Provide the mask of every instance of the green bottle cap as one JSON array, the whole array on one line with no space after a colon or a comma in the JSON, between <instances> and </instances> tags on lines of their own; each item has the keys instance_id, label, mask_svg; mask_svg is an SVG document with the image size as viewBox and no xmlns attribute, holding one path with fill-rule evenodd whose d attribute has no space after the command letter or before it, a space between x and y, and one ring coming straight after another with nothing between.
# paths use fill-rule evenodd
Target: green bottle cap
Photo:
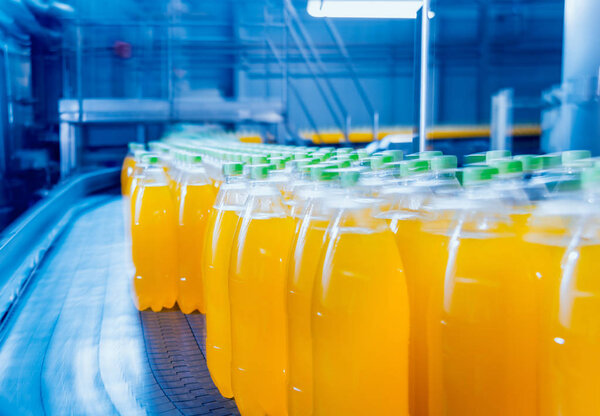
<instances>
[{"instance_id":1,"label":"green bottle cap","mask_svg":"<svg viewBox=\"0 0 600 416\"><path fill-rule=\"evenodd\" d=\"M465 155L464 160L464 165L470 165L475 163L479 163L486 162L486 154L484 153L475 153L471 154Z\"/></svg>"},{"instance_id":2,"label":"green bottle cap","mask_svg":"<svg viewBox=\"0 0 600 416\"><path fill-rule=\"evenodd\" d=\"M556 168L560 166L561 166L562 155L559 153L550 153L552 154L547 154L539 156L538 157L540 160L542 170L543 169L549 169Z\"/></svg>"},{"instance_id":3,"label":"green bottle cap","mask_svg":"<svg viewBox=\"0 0 600 416\"><path fill-rule=\"evenodd\" d=\"M401 150L386 150L382 152L380 152L384 155L388 155L392 157L394 162L403 160L403 151Z\"/></svg>"},{"instance_id":4,"label":"green bottle cap","mask_svg":"<svg viewBox=\"0 0 600 416\"><path fill-rule=\"evenodd\" d=\"M229 163L225 163L222 167L222 171L224 176L229 176L240 175L243 173L243 169L244 165L242 163L230 162Z\"/></svg>"},{"instance_id":5,"label":"green bottle cap","mask_svg":"<svg viewBox=\"0 0 600 416\"><path fill-rule=\"evenodd\" d=\"M432 150L434 151L427 151L419 152L418 155L419 159L425 160L429 160L433 158L433 157L442 156L443 154L443 152L442 151L438 151Z\"/></svg>"},{"instance_id":6,"label":"green bottle cap","mask_svg":"<svg viewBox=\"0 0 600 416\"><path fill-rule=\"evenodd\" d=\"M366 149L359 149L355 151L358 156L360 160L361 159L369 157L370 155Z\"/></svg>"},{"instance_id":7,"label":"green bottle cap","mask_svg":"<svg viewBox=\"0 0 600 416\"><path fill-rule=\"evenodd\" d=\"M531 172L541 168L541 160L538 156L534 155L518 155L513 157L514 160L518 160L522 163L523 171L526 172Z\"/></svg>"},{"instance_id":8,"label":"green bottle cap","mask_svg":"<svg viewBox=\"0 0 600 416\"><path fill-rule=\"evenodd\" d=\"M492 151L487 151L485 154L485 161L488 162L499 159L508 158L512 157L511 156L511 152L507 150L490 150Z\"/></svg>"},{"instance_id":9,"label":"green bottle cap","mask_svg":"<svg viewBox=\"0 0 600 416\"><path fill-rule=\"evenodd\" d=\"M202 156L197 154L191 154L193 155L189 155L189 162L193 164L198 164L202 162Z\"/></svg>"},{"instance_id":10,"label":"green bottle cap","mask_svg":"<svg viewBox=\"0 0 600 416\"><path fill-rule=\"evenodd\" d=\"M262 164L266 164L268 163L268 159L267 156L261 155L253 155L252 157L252 161L251 163L255 165Z\"/></svg>"},{"instance_id":11,"label":"green bottle cap","mask_svg":"<svg viewBox=\"0 0 600 416\"><path fill-rule=\"evenodd\" d=\"M259 165L250 165L250 178L254 180L266 179L268 176L270 169L270 165L266 164L261 164Z\"/></svg>"},{"instance_id":12,"label":"green bottle cap","mask_svg":"<svg viewBox=\"0 0 600 416\"><path fill-rule=\"evenodd\" d=\"M442 156L437 156L432 158L430 162L432 171L438 171L452 169L457 169L457 157L453 155L444 155Z\"/></svg>"},{"instance_id":13,"label":"green bottle cap","mask_svg":"<svg viewBox=\"0 0 600 416\"><path fill-rule=\"evenodd\" d=\"M286 159L283 157L271 157L270 159L270 163L276 166L276 169L284 169L286 166Z\"/></svg>"},{"instance_id":14,"label":"green bottle cap","mask_svg":"<svg viewBox=\"0 0 600 416\"><path fill-rule=\"evenodd\" d=\"M591 158L591 152L587 150L571 150L562 152L561 159L563 165L570 165L574 162L583 159L587 159Z\"/></svg>"},{"instance_id":15,"label":"green bottle cap","mask_svg":"<svg viewBox=\"0 0 600 416\"><path fill-rule=\"evenodd\" d=\"M429 160L415 159L403 161L399 163L400 167L400 173L401 177L406 177L414 175L419 173L423 173L429 171L430 164Z\"/></svg>"},{"instance_id":16,"label":"green bottle cap","mask_svg":"<svg viewBox=\"0 0 600 416\"><path fill-rule=\"evenodd\" d=\"M357 161L361 158L359 158L359 154L355 152L344 155L348 160L353 161Z\"/></svg>"},{"instance_id":17,"label":"green bottle cap","mask_svg":"<svg viewBox=\"0 0 600 416\"><path fill-rule=\"evenodd\" d=\"M600 167L594 167L586 169L582 172L581 178L582 184L584 189L600 189Z\"/></svg>"},{"instance_id":18,"label":"green bottle cap","mask_svg":"<svg viewBox=\"0 0 600 416\"><path fill-rule=\"evenodd\" d=\"M462 180L463 186L466 186L487 181L491 180L498 173L498 169L491 167L483 167L478 166L476 167L467 167L463 169Z\"/></svg>"},{"instance_id":19,"label":"green bottle cap","mask_svg":"<svg viewBox=\"0 0 600 416\"><path fill-rule=\"evenodd\" d=\"M157 164L159 163L159 159L157 155L151 154L146 154L142 156L142 162L151 165Z\"/></svg>"},{"instance_id":20,"label":"green bottle cap","mask_svg":"<svg viewBox=\"0 0 600 416\"><path fill-rule=\"evenodd\" d=\"M341 185L345 187L350 187L356 185L358 182L360 178L360 174L358 170L354 169L346 169L348 170L343 170L339 172Z\"/></svg>"},{"instance_id":21,"label":"green bottle cap","mask_svg":"<svg viewBox=\"0 0 600 416\"><path fill-rule=\"evenodd\" d=\"M354 149L349 147L344 147L346 148L339 148L336 150L336 154L339 155L347 154L353 152Z\"/></svg>"},{"instance_id":22,"label":"green bottle cap","mask_svg":"<svg viewBox=\"0 0 600 416\"><path fill-rule=\"evenodd\" d=\"M336 179L338 176L338 171L333 169L337 166L327 163L322 163L311 166L311 179L317 181L328 181Z\"/></svg>"},{"instance_id":23,"label":"green bottle cap","mask_svg":"<svg viewBox=\"0 0 600 416\"><path fill-rule=\"evenodd\" d=\"M523 173L523 166L522 162L518 160L504 159L498 159L490 161L490 166L497 169L499 175L506 175L519 173Z\"/></svg>"},{"instance_id":24,"label":"green bottle cap","mask_svg":"<svg viewBox=\"0 0 600 416\"><path fill-rule=\"evenodd\" d=\"M394 159L392 155L382 154L378 154L374 156L373 156L371 160L371 168L374 170L379 170L384 169L385 165L389 163L394 162Z\"/></svg>"}]
</instances>

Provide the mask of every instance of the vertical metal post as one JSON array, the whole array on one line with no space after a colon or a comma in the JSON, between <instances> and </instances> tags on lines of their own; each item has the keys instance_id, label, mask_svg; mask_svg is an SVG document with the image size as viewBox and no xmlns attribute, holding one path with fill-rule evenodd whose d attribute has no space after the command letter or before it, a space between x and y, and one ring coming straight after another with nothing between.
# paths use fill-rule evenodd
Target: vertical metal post
<instances>
[{"instance_id":1,"label":"vertical metal post","mask_svg":"<svg viewBox=\"0 0 600 416\"><path fill-rule=\"evenodd\" d=\"M491 149L496 150L512 150L512 142L511 138L512 134L513 114L513 89L503 89L493 96L492 97L491 139Z\"/></svg>"},{"instance_id":2,"label":"vertical metal post","mask_svg":"<svg viewBox=\"0 0 600 416\"><path fill-rule=\"evenodd\" d=\"M428 112L429 76L429 50L430 30L429 23L430 0L423 0L423 4L421 12L421 55L420 78L420 97L419 140L419 151L425 151L426 149Z\"/></svg>"}]
</instances>

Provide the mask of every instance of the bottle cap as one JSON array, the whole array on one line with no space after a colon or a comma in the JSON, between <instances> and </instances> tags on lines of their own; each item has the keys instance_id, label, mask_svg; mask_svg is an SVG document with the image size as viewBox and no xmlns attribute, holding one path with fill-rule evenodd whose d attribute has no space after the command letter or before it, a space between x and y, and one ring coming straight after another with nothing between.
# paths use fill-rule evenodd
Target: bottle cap
<instances>
[{"instance_id":1,"label":"bottle cap","mask_svg":"<svg viewBox=\"0 0 600 416\"><path fill-rule=\"evenodd\" d=\"M562 155L559 153L550 153L552 154L547 154L539 156L538 157L540 160L542 170L543 169L550 169L559 167L561 165Z\"/></svg>"},{"instance_id":2,"label":"bottle cap","mask_svg":"<svg viewBox=\"0 0 600 416\"><path fill-rule=\"evenodd\" d=\"M222 167L222 171L225 176L229 176L240 175L243 173L243 169L244 165L242 163L230 162L228 163L224 163Z\"/></svg>"},{"instance_id":3,"label":"bottle cap","mask_svg":"<svg viewBox=\"0 0 600 416\"><path fill-rule=\"evenodd\" d=\"M581 178L582 184L585 189L600 189L600 167L596 167L592 168L585 169L582 173Z\"/></svg>"},{"instance_id":4,"label":"bottle cap","mask_svg":"<svg viewBox=\"0 0 600 416\"><path fill-rule=\"evenodd\" d=\"M403 151L401 150L386 150L380 153L391 156L392 157L394 162L403 160Z\"/></svg>"},{"instance_id":5,"label":"bottle cap","mask_svg":"<svg viewBox=\"0 0 600 416\"><path fill-rule=\"evenodd\" d=\"M583 159L587 159L591 158L591 152L587 150L571 150L562 152L561 159L563 165L569 165L576 161Z\"/></svg>"},{"instance_id":6,"label":"bottle cap","mask_svg":"<svg viewBox=\"0 0 600 416\"><path fill-rule=\"evenodd\" d=\"M266 179L268 176L270 169L270 165L266 164L260 164L258 165L250 165L250 178L254 180Z\"/></svg>"},{"instance_id":7,"label":"bottle cap","mask_svg":"<svg viewBox=\"0 0 600 416\"><path fill-rule=\"evenodd\" d=\"M521 161L524 172L531 172L541 168L541 160L538 156L534 155L518 155L513 157L514 161L515 160Z\"/></svg>"},{"instance_id":8,"label":"bottle cap","mask_svg":"<svg viewBox=\"0 0 600 416\"><path fill-rule=\"evenodd\" d=\"M506 175L519 173L523 173L523 164L520 160L502 159L498 159L490 161L490 166L497 169L499 175Z\"/></svg>"},{"instance_id":9,"label":"bottle cap","mask_svg":"<svg viewBox=\"0 0 600 416\"><path fill-rule=\"evenodd\" d=\"M425 160L429 160L433 158L433 157L442 156L444 152L440 151L433 150L431 151L427 151L419 152L418 155L419 159Z\"/></svg>"},{"instance_id":10,"label":"bottle cap","mask_svg":"<svg viewBox=\"0 0 600 416\"><path fill-rule=\"evenodd\" d=\"M484 153L475 153L471 154L465 155L464 160L464 165L470 165L475 163L479 163L486 162L486 154Z\"/></svg>"},{"instance_id":11,"label":"bottle cap","mask_svg":"<svg viewBox=\"0 0 600 416\"><path fill-rule=\"evenodd\" d=\"M457 169L457 157L453 155L444 155L442 156L437 156L432 158L430 162L432 172L433 171L438 171L452 169Z\"/></svg>"},{"instance_id":12,"label":"bottle cap","mask_svg":"<svg viewBox=\"0 0 600 416\"><path fill-rule=\"evenodd\" d=\"M415 159L409 160L399 162L400 168L400 177L406 177L411 176L419 173L423 173L429 171L430 164L429 160Z\"/></svg>"},{"instance_id":13,"label":"bottle cap","mask_svg":"<svg viewBox=\"0 0 600 416\"><path fill-rule=\"evenodd\" d=\"M354 169L347 169L340 171L339 176L340 174L340 179L342 186L346 187L350 187L356 185L358 182L360 178L360 174L358 170Z\"/></svg>"},{"instance_id":14,"label":"bottle cap","mask_svg":"<svg viewBox=\"0 0 600 416\"><path fill-rule=\"evenodd\" d=\"M488 162L498 159L508 158L511 157L511 152L507 150L490 150L492 151L487 151L485 154L485 161Z\"/></svg>"},{"instance_id":15,"label":"bottle cap","mask_svg":"<svg viewBox=\"0 0 600 416\"><path fill-rule=\"evenodd\" d=\"M492 167L488 167L479 166L475 167L467 167L463 169L462 174L462 180L463 186L466 186L491 180L498 173L498 169Z\"/></svg>"}]
</instances>

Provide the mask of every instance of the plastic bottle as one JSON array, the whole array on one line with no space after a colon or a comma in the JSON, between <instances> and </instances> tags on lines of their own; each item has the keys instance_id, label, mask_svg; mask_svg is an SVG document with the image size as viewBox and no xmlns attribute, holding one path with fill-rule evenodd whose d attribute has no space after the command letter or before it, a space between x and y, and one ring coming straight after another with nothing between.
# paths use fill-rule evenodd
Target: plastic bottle
<instances>
[{"instance_id":1,"label":"plastic bottle","mask_svg":"<svg viewBox=\"0 0 600 416\"><path fill-rule=\"evenodd\" d=\"M600 388L600 358L597 353L600 348L600 288L598 277L600 266L600 211L599 207L600 169L584 169L582 176L583 192L570 192L566 195L555 195L554 199L542 202L532 216L525 239L530 244L528 254L531 259L531 275L538 280L541 303L540 318L539 381L539 415L565 415L574 416L598 414L600 410L600 400L595 392Z\"/></svg>"},{"instance_id":2,"label":"plastic bottle","mask_svg":"<svg viewBox=\"0 0 600 416\"><path fill-rule=\"evenodd\" d=\"M177 215L171 196L167 177L157 156L146 155L144 161L147 166L135 188L132 198L133 209L132 222L132 249L135 272L133 280L133 297L135 305L139 310L144 310L150 307L155 313L163 308L170 308L174 306L177 296L177 237L176 233Z\"/></svg>"},{"instance_id":3,"label":"plastic bottle","mask_svg":"<svg viewBox=\"0 0 600 416\"><path fill-rule=\"evenodd\" d=\"M179 187L178 225L179 255L179 271L177 303L183 313L188 314L196 310L205 313L202 269L203 259L203 250L205 238L205 231L210 209L215 201L214 189L202 165L202 157L198 155L188 154L188 167L182 177L182 182Z\"/></svg>"},{"instance_id":4,"label":"plastic bottle","mask_svg":"<svg viewBox=\"0 0 600 416\"><path fill-rule=\"evenodd\" d=\"M410 323L411 338L409 357L409 381L410 413L415 416L428 414L428 375L427 352L427 311L430 300L430 292L432 281L431 264L437 260L432 258L430 248L424 241L422 229L424 218L424 205L432 199L434 192L445 193L458 190L459 186L454 173L457 165L456 156L436 156L430 160L433 171L428 172L422 160L412 160L404 163L404 184L388 187L380 194L388 203L388 209L379 216L387 219L396 237L396 241L404 266L410 305ZM420 179L410 180L411 177Z\"/></svg>"},{"instance_id":5,"label":"plastic bottle","mask_svg":"<svg viewBox=\"0 0 600 416\"><path fill-rule=\"evenodd\" d=\"M232 361L232 386L238 408L242 415L264 414L273 415L285 415L287 406L286 393L286 331L285 288L287 265L294 229L293 221L288 215L279 191L268 180L269 165L255 165L250 168L251 186L248 199L236 231L229 272L229 286L231 317Z\"/></svg>"},{"instance_id":6,"label":"plastic bottle","mask_svg":"<svg viewBox=\"0 0 600 416\"><path fill-rule=\"evenodd\" d=\"M527 272L524 246L510 215L511 203L501 199L489 184L498 169L481 167L465 168L463 175L466 198L458 199L455 220L449 231L448 261L441 293L431 298L439 303L437 313L432 319L430 350L434 357L430 364L430 415L527 415L536 414L536 332L537 312L535 282Z\"/></svg>"},{"instance_id":7,"label":"plastic bottle","mask_svg":"<svg viewBox=\"0 0 600 416\"><path fill-rule=\"evenodd\" d=\"M130 194L130 190L131 182L135 168L136 162L136 152L140 152L144 150L144 145L139 143L128 143L128 152L123 162L121 173L121 187L122 195L128 197Z\"/></svg>"},{"instance_id":8,"label":"plastic bottle","mask_svg":"<svg viewBox=\"0 0 600 416\"><path fill-rule=\"evenodd\" d=\"M248 194L247 184L242 175L243 171L243 163L223 163L223 174L225 181L221 186L207 224L203 260L203 271L206 307L206 335L207 363L212 379L222 395L229 398L233 396L231 384L231 336L229 286L229 266L235 232L239 219L239 214L245 205Z\"/></svg>"},{"instance_id":9,"label":"plastic bottle","mask_svg":"<svg viewBox=\"0 0 600 416\"><path fill-rule=\"evenodd\" d=\"M292 246L287 275L287 289L288 369L288 415L309 416L312 412L312 347L311 324L311 304L314 280L325 241L325 233L330 220L328 209L321 204L323 199L332 197L336 187L329 185L337 179L339 173L326 164L313 165L312 176L316 183L314 189L304 191L299 197L303 202Z\"/></svg>"},{"instance_id":10,"label":"plastic bottle","mask_svg":"<svg viewBox=\"0 0 600 416\"><path fill-rule=\"evenodd\" d=\"M333 198L326 203L337 212L327 234L327 241L313 289L311 324L313 340L313 415L408 415L408 302L402 264L392 233L384 220L374 217L378 209L375 199L348 198ZM348 184L359 180L355 171L347 175L342 174L342 182Z\"/></svg>"}]
</instances>

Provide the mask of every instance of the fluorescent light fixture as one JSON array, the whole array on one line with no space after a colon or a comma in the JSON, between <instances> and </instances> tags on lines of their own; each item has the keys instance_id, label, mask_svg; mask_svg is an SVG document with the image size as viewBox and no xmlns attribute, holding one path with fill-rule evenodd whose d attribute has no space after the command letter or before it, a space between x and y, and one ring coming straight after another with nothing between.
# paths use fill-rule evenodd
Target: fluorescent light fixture
<instances>
[{"instance_id":1,"label":"fluorescent light fixture","mask_svg":"<svg viewBox=\"0 0 600 416\"><path fill-rule=\"evenodd\" d=\"M417 13L422 7L422 0L308 0L307 7L307 12L314 17L360 18L416 19Z\"/></svg>"}]
</instances>

